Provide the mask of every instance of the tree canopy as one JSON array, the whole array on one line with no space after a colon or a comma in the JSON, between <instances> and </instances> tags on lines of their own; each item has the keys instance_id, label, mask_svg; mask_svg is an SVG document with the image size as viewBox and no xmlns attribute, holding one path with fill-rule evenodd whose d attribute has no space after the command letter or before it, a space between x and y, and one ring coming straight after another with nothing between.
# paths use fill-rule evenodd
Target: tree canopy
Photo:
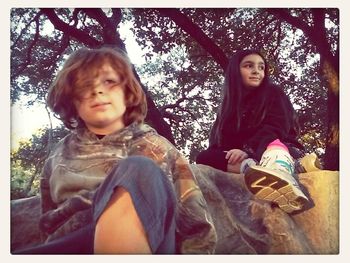
<instances>
[{"instance_id":1,"label":"tree canopy","mask_svg":"<svg viewBox=\"0 0 350 263\"><path fill-rule=\"evenodd\" d=\"M126 23L132 24L130 35L144 51L145 64L140 66L135 66L135 72L146 93L149 110L145 121L172 142L193 162L199 151L207 146L208 135L218 107L223 79L223 74L229 58L236 50L250 48L261 50L270 62L272 79L281 85L291 99L299 116L301 132L300 139L309 152L315 151L321 156L326 169L339 170L339 10L335 8L201 8L120 8L102 9L96 8L52 9L12 8L11 13L11 102L15 103L23 96L30 96L28 107L33 103L45 103L45 97L49 86L66 56L79 47L85 46L94 48L105 45L118 47L126 51L125 39L120 36L120 27ZM41 163L36 162L34 151L29 157L40 169ZM12 160L18 160L18 155L27 148L23 147L17 151ZM30 147L37 148L39 144L32 141ZM45 139L46 130L42 138L42 143L47 143ZM52 136L52 143L60 137ZM33 173L38 175L39 169Z\"/></svg>"}]
</instances>

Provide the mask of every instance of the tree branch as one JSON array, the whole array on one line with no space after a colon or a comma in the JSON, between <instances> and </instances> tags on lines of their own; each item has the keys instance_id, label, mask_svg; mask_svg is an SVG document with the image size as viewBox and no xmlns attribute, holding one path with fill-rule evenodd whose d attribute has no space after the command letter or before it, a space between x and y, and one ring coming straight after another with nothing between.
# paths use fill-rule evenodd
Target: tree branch
<instances>
[{"instance_id":1,"label":"tree branch","mask_svg":"<svg viewBox=\"0 0 350 263\"><path fill-rule=\"evenodd\" d=\"M215 61L225 70L227 66L228 62L228 58L227 57L220 47L215 44L203 31L184 14L177 9L169 8L160 8L156 10L158 10L162 15L167 16L173 20L179 27L187 33L193 38L210 54L211 54Z\"/></svg>"},{"instance_id":2,"label":"tree branch","mask_svg":"<svg viewBox=\"0 0 350 263\"><path fill-rule=\"evenodd\" d=\"M331 52L331 46L327 38L327 35L325 27L325 10L321 8L314 8L316 9L312 9L312 11L314 18L314 26L312 31L313 35L312 38L313 38L315 42L313 43L319 43L317 47L318 47L320 52L324 55L326 60L330 63L337 72L339 72L339 66L338 59L335 59L335 57Z\"/></svg>"},{"instance_id":3,"label":"tree branch","mask_svg":"<svg viewBox=\"0 0 350 263\"><path fill-rule=\"evenodd\" d=\"M192 101L198 99L203 99L202 97L198 95L199 96L195 96L188 98L190 97L185 97L185 96L178 99L175 103L171 104L168 104L161 107L159 109L160 112L165 112L167 108L168 109L180 108L182 109L182 107L180 105L180 103L184 102L185 100Z\"/></svg>"},{"instance_id":4,"label":"tree branch","mask_svg":"<svg viewBox=\"0 0 350 263\"><path fill-rule=\"evenodd\" d=\"M17 45L17 43L22 36L27 30L29 26L30 26L32 22L37 21L38 21L38 20L41 15L41 11L39 11L26 25L21 31L19 35L12 45L11 44L11 49Z\"/></svg>"},{"instance_id":5,"label":"tree branch","mask_svg":"<svg viewBox=\"0 0 350 263\"><path fill-rule=\"evenodd\" d=\"M68 34L71 38L75 39L79 42L83 43L87 46L92 47L96 47L102 45L102 43L97 40L81 30L78 29L66 23L60 19L52 8L42 8L41 10L43 14L45 14L52 24L54 25L55 29L59 30Z\"/></svg>"},{"instance_id":6,"label":"tree branch","mask_svg":"<svg viewBox=\"0 0 350 263\"><path fill-rule=\"evenodd\" d=\"M113 9L113 14L111 18L108 18L104 11L102 9L98 8L83 8L82 10L90 17L96 20L100 24L102 28L104 44L112 44L116 45L121 48L125 51L126 49L124 44L121 40L119 35L117 31L117 27L119 23L116 23L116 21L121 21L120 17L118 20L118 14L117 9ZM121 12L119 14L121 17Z\"/></svg>"},{"instance_id":7,"label":"tree branch","mask_svg":"<svg viewBox=\"0 0 350 263\"><path fill-rule=\"evenodd\" d=\"M34 47L38 40L40 35L39 28L39 16L37 16L35 21L36 23L36 30L34 38L27 50L27 55L26 59L23 63L19 65L19 68L13 76L15 78L21 74L31 62L31 54Z\"/></svg>"},{"instance_id":8,"label":"tree branch","mask_svg":"<svg viewBox=\"0 0 350 263\"><path fill-rule=\"evenodd\" d=\"M324 21L325 16L324 9L320 8L313 9L312 12L314 16L314 26L312 27L307 24L303 20L293 16L288 12L284 9L277 8L268 10L271 14L273 14L288 23L294 27L298 28L303 31L305 35L307 35L310 39L312 44L316 47L318 51L325 59L329 61L334 68L339 72L339 65L338 60L331 52L331 48L326 36Z\"/></svg>"},{"instance_id":9,"label":"tree branch","mask_svg":"<svg viewBox=\"0 0 350 263\"><path fill-rule=\"evenodd\" d=\"M54 54L50 57L44 61L42 63L42 67L48 69L57 65L58 60L59 58L65 50L69 47L70 41L69 36L67 36L64 32L63 34L60 43L60 45L57 50L54 50Z\"/></svg>"},{"instance_id":10,"label":"tree branch","mask_svg":"<svg viewBox=\"0 0 350 263\"><path fill-rule=\"evenodd\" d=\"M278 49L279 45L280 46L282 35L281 22L277 22L275 27L274 30L275 31L277 31L277 38L276 36L277 41L276 45L272 52L275 56L276 57L278 57L278 54L275 54Z\"/></svg>"}]
</instances>

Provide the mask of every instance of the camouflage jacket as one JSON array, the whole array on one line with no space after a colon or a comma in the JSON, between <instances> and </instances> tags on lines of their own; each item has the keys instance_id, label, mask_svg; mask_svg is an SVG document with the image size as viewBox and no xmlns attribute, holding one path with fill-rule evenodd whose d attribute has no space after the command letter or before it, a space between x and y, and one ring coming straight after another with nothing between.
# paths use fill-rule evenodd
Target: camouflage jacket
<instances>
[{"instance_id":1,"label":"camouflage jacket","mask_svg":"<svg viewBox=\"0 0 350 263\"><path fill-rule=\"evenodd\" d=\"M214 252L217 240L215 228L205 200L189 163L173 145L148 125L134 123L120 131L106 136L101 139L87 129L77 129L65 137L55 146L45 164L41 177L42 216L40 222L40 229L48 235L49 239L57 238L82 227L92 221L91 208L93 195L99 185L107 175L113 166L118 165L118 160L134 155L142 155L154 160L173 183L178 202L176 217L177 231L177 239L181 253L195 253L206 254Z\"/></svg>"}]
</instances>

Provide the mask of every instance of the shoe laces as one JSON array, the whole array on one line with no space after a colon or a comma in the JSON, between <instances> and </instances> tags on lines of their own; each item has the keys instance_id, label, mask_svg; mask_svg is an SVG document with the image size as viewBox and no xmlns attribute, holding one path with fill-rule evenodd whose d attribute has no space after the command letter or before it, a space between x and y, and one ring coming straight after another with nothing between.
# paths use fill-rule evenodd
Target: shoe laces
<instances>
[{"instance_id":1,"label":"shoe laces","mask_svg":"<svg viewBox=\"0 0 350 263\"><path fill-rule=\"evenodd\" d=\"M294 174L294 162L287 154L282 156L278 155L275 155L273 159L271 156L262 156L262 158L259 165L263 167L274 169L284 172L286 172L291 175Z\"/></svg>"}]
</instances>

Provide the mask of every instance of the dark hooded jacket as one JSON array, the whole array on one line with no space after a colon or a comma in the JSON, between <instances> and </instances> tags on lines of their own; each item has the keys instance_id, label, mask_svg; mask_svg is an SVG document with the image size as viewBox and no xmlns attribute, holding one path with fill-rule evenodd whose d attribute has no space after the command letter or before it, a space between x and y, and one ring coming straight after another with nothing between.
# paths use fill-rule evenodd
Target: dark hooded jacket
<instances>
[{"instance_id":1,"label":"dark hooded jacket","mask_svg":"<svg viewBox=\"0 0 350 263\"><path fill-rule=\"evenodd\" d=\"M253 121L254 107L255 100L258 99L255 92L251 92L244 97L242 105L243 105L243 110L240 128L236 131L234 122L226 122L222 131L222 138L220 144L213 139L213 129L210 135L209 142L209 148L216 148L222 150L240 149L248 153L249 157L260 160L263 153L266 149L267 145L275 139L279 139L289 147L295 147L303 150L303 146L297 141L297 130L296 115L293 107L289 99L280 87L271 84L265 91L269 93L267 97L267 106L262 121L258 125Z\"/></svg>"}]
</instances>

